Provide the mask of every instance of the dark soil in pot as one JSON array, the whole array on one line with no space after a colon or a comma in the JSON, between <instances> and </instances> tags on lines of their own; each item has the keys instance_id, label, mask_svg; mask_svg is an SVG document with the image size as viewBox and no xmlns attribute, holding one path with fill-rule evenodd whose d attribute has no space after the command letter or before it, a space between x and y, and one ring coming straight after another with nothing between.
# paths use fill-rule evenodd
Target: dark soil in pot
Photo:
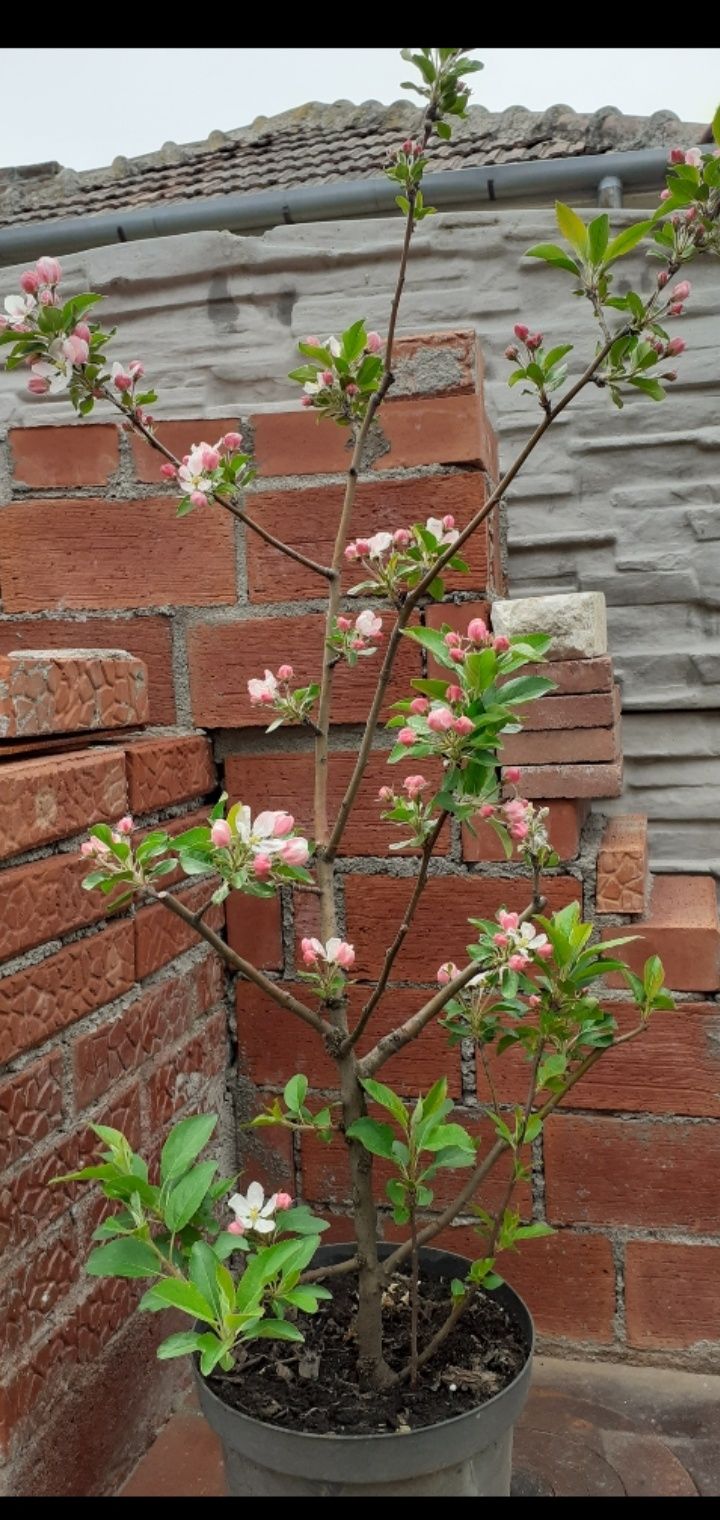
<instances>
[{"instance_id":1,"label":"dark soil in pot","mask_svg":"<svg viewBox=\"0 0 720 1520\"><path fill-rule=\"evenodd\" d=\"M311 1434L366 1435L419 1429L476 1409L502 1391L516 1378L529 1357L526 1337L494 1294L479 1292L435 1357L421 1370L415 1392L405 1382L383 1392L358 1388L353 1326L358 1291L352 1278L339 1278L330 1283L333 1299L321 1303L317 1314L297 1317L306 1342L255 1342L230 1374L212 1375L207 1384L225 1404L267 1424ZM409 1361L410 1313L408 1276L400 1272L387 1285L384 1311L385 1355L393 1370L401 1370ZM450 1308L450 1281L421 1276L420 1349L445 1320Z\"/></svg>"}]
</instances>

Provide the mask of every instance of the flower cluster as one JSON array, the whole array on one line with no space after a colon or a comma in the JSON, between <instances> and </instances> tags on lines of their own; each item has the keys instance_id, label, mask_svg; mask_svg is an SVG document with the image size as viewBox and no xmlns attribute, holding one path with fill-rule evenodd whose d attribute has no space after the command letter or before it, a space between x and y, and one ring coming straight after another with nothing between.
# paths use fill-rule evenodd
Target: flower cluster
<instances>
[{"instance_id":1,"label":"flower cluster","mask_svg":"<svg viewBox=\"0 0 720 1520\"><path fill-rule=\"evenodd\" d=\"M192 446L177 468L170 460L161 465L161 475L168 480L176 480L184 494L178 506L178 516L186 515L193 507L203 508L212 497L231 498L239 489L248 485L255 476L249 456L241 451L243 439L240 433L232 431L222 436L214 445L204 442Z\"/></svg>"},{"instance_id":2,"label":"flower cluster","mask_svg":"<svg viewBox=\"0 0 720 1520\"><path fill-rule=\"evenodd\" d=\"M534 956L543 960L552 959L553 947L544 933L538 933L530 921L522 922L519 913L500 909L496 916L499 929L493 936L493 943L499 953L496 962L498 966L506 966L512 971L520 973L525 971L532 965Z\"/></svg>"},{"instance_id":3,"label":"flower cluster","mask_svg":"<svg viewBox=\"0 0 720 1520\"><path fill-rule=\"evenodd\" d=\"M111 839L109 844L101 837L92 836L81 844L80 854L85 858L104 861L112 860L111 845L121 843L133 834L135 825L130 815L124 815L110 830Z\"/></svg>"},{"instance_id":4,"label":"flower cluster","mask_svg":"<svg viewBox=\"0 0 720 1520\"><path fill-rule=\"evenodd\" d=\"M263 677L249 678L247 685L251 705L271 708L277 715L266 731L271 733L284 722L312 724L311 711L319 693L319 685L315 682L307 686L293 689L294 669L289 663L283 663L275 674L267 668Z\"/></svg>"},{"instance_id":5,"label":"flower cluster","mask_svg":"<svg viewBox=\"0 0 720 1520\"><path fill-rule=\"evenodd\" d=\"M231 808L226 820L221 816L213 819L210 828L210 842L213 849L213 864L233 886L247 883L248 876L255 882L263 885L278 884L282 881L284 867L305 868L310 856L310 845L305 837L295 833L295 820L292 814L283 810L263 810L253 819L248 805L238 804Z\"/></svg>"},{"instance_id":6,"label":"flower cluster","mask_svg":"<svg viewBox=\"0 0 720 1520\"><path fill-rule=\"evenodd\" d=\"M262 1185L256 1180L249 1184L246 1194L235 1193L228 1200L228 1206L235 1217L227 1227L229 1234L243 1236L247 1234L264 1235L274 1234L277 1228L276 1213L291 1209L293 1200L287 1192L277 1192L266 1199Z\"/></svg>"},{"instance_id":7,"label":"flower cluster","mask_svg":"<svg viewBox=\"0 0 720 1520\"><path fill-rule=\"evenodd\" d=\"M523 394L536 394L544 410L550 406L549 395L563 384L567 374L567 365L562 361L572 348L570 344L557 345L546 352L543 348L543 335L539 332L532 332L525 323L517 323L514 327L514 334L520 345L510 343L505 350L505 358L518 366L507 379L510 387L524 381Z\"/></svg>"},{"instance_id":8,"label":"flower cluster","mask_svg":"<svg viewBox=\"0 0 720 1520\"><path fill-rule=\"evenodd\" d=\"M441 518L429 517L424 524L398 528L393 531L380 531L366 538L360 537L350 542L344 550L347 565L362 565L369 577L350 588L350 595L368 592L397 600L408 590L415 586L444 550L457 541L459 534L453 515L448 514ZM449 568L467 572L468 566L458 555L449 561ZM441 594L442 583L439 579L432 594Z\"/></svg>"},{"instance_id":9,"label":"flower cluster","mask_svg":"<svg viewBox=\"0 0 720 1520\"><path fill-rule=\"evenodd\" d=\"M383 370L382 339L377 332L367 330L363 320L358 320L338 337L330 336L322 342L314 334L298 344L299 351L310 362L292 371L288 378L303 383L302 404L347 427L363 417L371 398L378 389Z\"/></svg>"},{"instance_id":10,"label":"flower cluster","mask_svg":"<svg viewBox=\"0 0 720 1520\"><path fill-rule=\"evenodd\" d=\"M410 830L410 836L398 842L391 843L389 847L392 852L406 848L422 846L434 827L435 819L433 815L434 799L423 801L423 795L431 784L422 774L407 775L402 784L404 796L389 785L383 785L378 794L378 800L383 806L381 816L384 820L398 824Z\"/></svg>"},{"instance_id":11,"label":"flower cluster","mask_svg":"<svg viewBox=\"0 0 720 1520\"><path fill-rule=\"evenodd\" d=\"M557 858L550 845L547 829L548 808L536 808L531 801L516 795L501 803L487 801L479 807L478 816L493 827L503 842L508 841L508 855L514 844L520 856L531 866L536 865L541 868L556 864ZM504 770L504 779L514 782L520 779L520 771L513 766Z\"/></svg>"},{"instance_id":12,"label":"flower cluster","mask_svg":"<svg viewBox=\"0 0 720 1520\"><path fill-rule=\"evenodd\" d=\"M353 969L356 957L353 945L333 935L325 944L315 937L303 937L300 947L303 964L307 970L298 974L305 980L312 984L323 1002L333 1002L342 996L346 981L346 973Z\"/></svg>"},{"instance_id":13,"label":"flower cluster","mask_svg":"<svg viewBox=\"0 0 720 1520\"><path fill-rule=\"evenodd\" d=\"M344 615L337 616L327 641L328 647L336 653L339 658L344 658L350 666L354 666L360 656L369 656L374 654L382 637L382 619L370 609L365 609L353 619Z\"/></svg>"}]
</instances>

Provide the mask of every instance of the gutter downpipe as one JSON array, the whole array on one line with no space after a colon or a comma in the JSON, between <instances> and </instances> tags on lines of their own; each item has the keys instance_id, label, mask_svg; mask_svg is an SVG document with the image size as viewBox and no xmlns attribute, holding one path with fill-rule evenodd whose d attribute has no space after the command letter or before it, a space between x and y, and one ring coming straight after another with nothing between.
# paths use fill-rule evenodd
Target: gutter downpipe
<instances>
[{"instance_id":1,"label":"gutter downpipe","mask_svg":"<svg viewBox=\"0 0 720 1520\"><path fill-rule=\"evenodd\" d=\"M27 223L0 229L0 265L34 260L49 250L56 256L124 242L212 230L256 235L279 225L398 215L395 203L396 186L385 178L381 177L261 192L239 193L142 208ZM482 204L548 200L580 193L602 200L601 186L613 183L612 203L618 204L618 185L625 190L648 191L661 188L668 155L663 148L460 169L427 175L423 184L426 201L441 210L468 210Z\"/></svg>"}]
</instances>

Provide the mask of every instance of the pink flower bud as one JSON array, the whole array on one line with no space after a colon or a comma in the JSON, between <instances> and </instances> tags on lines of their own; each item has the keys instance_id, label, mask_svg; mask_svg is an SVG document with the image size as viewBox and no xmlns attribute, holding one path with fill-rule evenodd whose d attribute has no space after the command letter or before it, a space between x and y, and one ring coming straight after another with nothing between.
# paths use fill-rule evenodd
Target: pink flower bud
<instances>
[{"instance_id":1,"label":"pink flower bud","mask_svg":"<svg viewBox=\"0 0 720 1520\"><path fill-rule=\"evenodd\" d=\"M296 867L301 867L306 864L310 853L308 842L305 838L295 837L284 842L279 854L285 864ZM258 859L256 856L256 870Z\"/></svg>"},{"instance_id":2,"label":"pink flower bud","mask_svg":"<svg viewBox=\"0 0 720 1520\"><path fill-rule=\"evenodd\" d=\"M128 371L132 378L132 379L137 381L143 377L145 373L145 366L140 360L130 361L128 367Z\"/></svg>"},{"instance_id":3,"label":"pink flower bud","mask_svg":"<svg viewBox=\"0 0 720 1520\"><path fill-rule=\"evenodd\" d=\"M425 777L421 775L406 776L403 786L410 800L416 800L427 787L428 783Z\"/></svg>"},{"instance_id":4,"label":"pink flower bud","mask_svg":"<svg viewBox=\"0 0 720 1520\"><path fill-rule=\"evenodd\" d=\"M468 638L475 644L482 644L487 637L488 631L487 626L483 620L478 617L471 620L468 626Z\"/></svg>"},{"instance_id":5,"label":"pink flower bud","mask_svg":"<svg viewBox=\"0 0 720 1520\"><path fill-rule=\"evenodd\" d=\"M360 557L366 557L370 552L370 542L364 539L358 539L356 542L356 548L357 552Z\"/></svg>"},{"instance_id":6,"label":"pink flower bud","mask_svg":"<svg viewBox=\"0 0 720 1520\"><path fill-rule=\"evenodd\" d=\"M485 819L492 818L495 812L495 808L490 804L484 804L479 810L480 816Z\"/></svg>"},{"instance_id":7,"label":"pink flower bud","mask_svg":"<svg viewBox=\"0 0 720 1520\"><path fill-rule=\"evenodd\" d=\"M160 472L163 478L170 480L175 479L177 472L176 466L166 460L160 467Z\"/></svg>"},{"instance_id":8,"label":"pink flower bud","mask_svg":"<svg viewBox=\"0 0 720 1520\"><path fill-rule=\"evenodd\" d=\"M666 382L671 383L677 381L678 375L676 371L671 370L666 372L661 376Z\"/></svg>"},{"instance_id":9,"label":"pink flower bud","mask_svg":"<svg viewBox=\"0 0 720 1520\"><path fill-rule=\"evenodd\" d=\"M413 155L414 143L412 139L406 139L402 145L402 152L409 156Z\"/></svg>"},{"instance_id":10,"label":"pink flower bud","mask_svg":"<svg viewBox=\"0 0 720 1520\"><path fill-rule=\"evenodd\" d=\"M520 341L525 342L530 334L530 329L524 324L519 323L514 326L514 331L515 335Z\"/></svg>"},{"instance_id":11,"label":"pink flower bud","mask_svg":"<svg viewBox=\"0 0 720 1520\"><path fill-rule=\"evenodd\" d=\"M252 865L253 872L259 880L267 880L271 874L272 870L272 860L266 855L259 854L254 857Z\"/></svg>"},{"instance_id":12,"label":"pink flower bud","mask_svg":"<svg viewBox=\"0 0 720 1520\"><path fill-rule=\"evenodd\" d=\"M518 821L511 824L509 829L510 837L515 841L519 842L526 838L529 832L528 825L523 822Z\"/></svg>"},{"instance_id":13,"label":"pink flower bud","mask_svg":"<svg viewBox=\"0 0 720 1520\"><path fill-rule=\"evenodd\" d=\"M330 370L325 370L321 372L320 378L325 386L328 387L332 386L334 381L334 373Z\"/></svg>"},{"instance_id":14,"label":"pink flower bud","mask_svg":"<svg viewBox=\"0 0 720 1520\"><path fill-rule=\"evenodd\" d=\"M446 690L446 700L451 703L456 703L462 701L464 695L462 690L457 684L449 684Z\"/></svg>"},{"instance_id":15,"label":"pink flower bud","mask_svg":"<svg viewBox=\"0 0 720 1520\"><path fill-rule=\"evenodd\" d=\"M493 942L497 947L502 949L507 948L508 944L510 943L508 935L504 933L498 933L493 936Z\"/></svg>"},{"instance_id":16,"label":"pink flower bud","mask_svg":"<svg viewBox=\"0 0 720 1520\"><path fill-rule=\"evenodd\" d=\"M355 650L362 650L365 646L365 638L361 635L355 635L350 641L350 647Z\"/></svg>"},{"instance_id":17,"label":"pink flower bud","mask_svg":"<svg viewBox=\"0 0 720 1520\"><path fill-rule=\"evenodd\" d=\"M190 500L193 505L198 508L203 508L207 506L207 496L202 491L196 490L190 493Z\"/></svg>"},{"instance_id":18,"label":"pink flower bud","mask_svg":"<svg viewBox=\"0 0 720 1520\"><path fill-rule=\"evenodd\" d=\"M43 256L36 263L36 272L41 283L47 285L56 285L61 280L61 267L59 261L51 257Z\"/></svg>"},{"instance_id":19,"label":"pink flower bud","mask_svg":"<svg viewBox=\"0 0 720 1520\"><path fill-rule=\"evenodd\" d=\"M657 277L657 284L660 289L662 289L668 284L670 276L667 270L661 270Z\"/></svg>"},{"instance_id":20,"label":"pink flower bud","mask_svg":"<svg viewBox=\"0 0 720 1520\"><path fill-rule=\"evenodd\" d=\"M281 681L287 682L292 680L294 675L294 670L292 666L288 664L282 664L279 668L277 674L277 678Z\"/></svg>"},{"instance_id":21,"label":"pink flower bud","mask_svg":"<svg viewBox=\"0 0 720 1520\"><path fill-rule=\"evenodd\" d=\"M55 305L54 291L49 288L44 288L40 290L38 298L40 304L44 307L50 307Z\"/></svg>"},{"instance_id":22,"label":"pink flower bud","mask_svg":"<svg viewBox=\"0 0 720 1520\"><path fill-rule=\"evenodd\" d=\"M358 387L355 383L351 382L345 388L345 394L351 398L358 394Z\"/></svg>"},{"instance_id":23,"label":"pink flower bud","mask_svg":"<svg viewBox=\"0 0 720 1520\"><path fill-rule=\"evenodd\" d=\"M441 706L432 709L427 718L428 727L435 733L444 733L453 728L454 722L454 716L450 708L445 706Z\"/></svg>"},{"instance_id":24,"label":"pink flower bud","mask_svg":"<svg viewBox=\"0 0 720 1520\"><path fill-rule=\"evenodd\" d=\"M62 346L64 355L73 366L78 366L86 364L89 357L89 348L87 342L74 336L71 336L64 340Z\"/></svg>"},{"instance_id":25,"label":"pink flower bud","mask_svg":"<svg viewBox=\"0 0 720 1520\"><path fill-rule=\"evenodd\" d=\"M293 1199L291 1195L285 1192L278 1192L275 1196L275 1205L276 1211L284 1211L290 1209L293 1204Z\"/></svg>"},{"instance_id":26,"label":"pink flower bud","mask_svg":"<svg viewBox=\"0 0 720 1520\"><path fill-rule=\"evenodd\" d=\"M515 953L508 958L508 965L511 970L518 972L522 972L528 964L527 957L519 953Z\"/></svg>"},{"instance_id":27,"label":"pink flower bud","mask_svg":"<svg viewBox=\"0 0 720 1520\"><path fill-rule=\"evenodd\" d=\"M661 202L669 199L671 194L670 189L666 188L661 191L659 198Z\"/></svg>"},{"instance_id":28,"label":"pink flower bud","mask_svg":"<svg viewBox=\"0 0 720 1520\"><path fill-rule=\"evenodd\" d=\"M352 628L352 620L345 616L341 615L337 617L336 623L339 631L346 632Z\"/></svg>"},{"instance_id":29,"label":"pink flower bud","mask_svg":"<svg viewBox=\"0 0 720 1520\"><path fill-rule=\"evenodd\" d=\"M410 710L413 714L420 715L426 714L429 710L430 705L428 699L421 697L417 697L410 702Z\"/></svg>"},{"instance_id":30,"label":"pink flower bud","mask_svg":"<svg viewBox=\"0 0 720 1520\"><path fill-rule=\"evenodd\" d=\"M448 962L441 965L437 972L437 981L440 986L445 986L455 979L458 974L458 967L453 962Z\"/></svg>"},{"instance_id":31,"label":"pink flower bud","mask_svg":"<svg viewBox=\"0 0 720 1520\"><path fill-rule=\"evenodd\" d=\"M301 399L301 405L306 408L314 406L314 399L311 395L304 394Z\"/></svg>"},{"instance_id":32,"label":"pink flower bud","mask_svg":"<svg viewBox=\"0 0 720 1520\"><path fill-rule=\"evenodd\" d=\"M543 338L542 333L536 333L528 337L527 342L527 346L529 350L534 351L540 348L542 344Z\"/></svg>"},{"instance_id":33,"label":"pink flower bud","mask_svg":"<svg viewBox=\"0 0 720 1520\"><path fill-rule=\"evenodd\" d=\"M321 346L317 335L308 335L303 341L306 346L314 347L316 348Z\"/></svg>"},{"instance_id":34,"label":"pink flower bud","mask_svg":"<svg viewBox=\"0 0 720 1520\"><path fill-rule=\"evenodd\" d=\"M43 395L47 393L49 389L49 381L43 377L35 376L29 380L27 388L29 392L35 395Z\"/></svg>"},{"instance_id":35,"label":"pink flower bud","mask_svg":"<svg viewBox=\"0 0 720 1520\"><path fill-rule=\"evenodd\" d=\"M671 356L678 355L685 351L687 345L684 339L678 337L673 339L667 344L666 351L666 355Z\"/></svg>"},{"instance_id":36,"label":"pink flower bud","mask_svg":"<svg viewBox=\"0 0 720 1520\"><path fill-rule=\"evenodd\" d=\"M33 295L37 292L40 282L39 278L36 272L28 270L23 273L20 278L20 286L25 293Z\"/></svg>"},{"instance_id":37,"label":"pink flower bud","mask_svg":"<svg viewBox=\"0 0 720 1520\"><path fill-rule=\"evenodd\" d=\"M227 1226L227 1232L236 1236L242 1236L243 1232L243 1227L237 1219L233 1219Z\"/></svg>"},{"instance_id":38,"label":"pink flower bud","mask_svg":"<svg viewBox=\"0 0 720 1520\"><path fill-rule=\"evenodd\" d=\"M367 334L366 347L366 351L372 354L378 354L382 349L383 345L383 341L379 333L372 331Z\"/></svg>"},{"instance_id":39,"label":"pink flower bud","mask_svg":"<svg viewBox=\"0 0 720 1520\"><path fill-rule=\"evenodd\" d=\"M238 432L231 431L224 435L221 441L226 450L233 452L240 449L243 441L242 435Z\"/></svg>"},{"instance_id":40,"label":"pink flower bud","mask_svg":"<svg viewBox=\"0 0 720 1520\"><path fill-rule=\"evenodd\" d=\"M357 561L359 557L357 551L357 547L355 543L351 543L346 546L344 553L344 557L349 563L353 563Z\"/></svg>"},{"instance_id":41,"label":"pink flower bud","mask_svg":"<svg viewBox=\"0 0 720 1520\"><path fill-rule=\"evenodd\" d=\"M455 526L455 517L447 513L442 519L442 526L445 531L452 531Z\"/></svg>"},{"instance_id":42,"label":"pink flower bud","mask_svg":"<svg viewBox=\"0 0 720 1520\"><path fill-rule=\"evenodd\" d=\"M285 811L278 811L275 816L272 833L274 838L283 838L291 832L294 826L294 816Z\"/></svg>"},{"instance_id":43,"label":"pink flower bud","mask_svg":"<svg viewBox=\"0 0 720 1520\"><path fill-rule=\"evenodd\" d=\"M510 641L505 635L499 635L493 639L493 648L495 652L499 654L507 652L510 648Z\"/></svg>"},{"instance_id":44,"label":"pink flower bud","mask_svg":"<svg viewBox=\"0 0 720 1520\"><path fill-rule=\"evenodd\" d=\"M122 392L128 392L132 387L132 381L130 376L124 372L119 372L115 377L113 382L116 389Z\"/></svg>"},{"instance_id":45,"label":"pink flower bud","mask_svg":"<svg viewBox=\"0 0 720 1520\"><path fill-rule=\"evenodd\" d=\"M355 953L354 946L343 940L335 951L334 962L344 970L348 971L352 968L355 962Z\"/></svg>"},{"instance_id":46,"label":"pink flower bud","mask_svg":"<svg viewBox=\"0 0 720 1520\"><path fill-rule=\"evenodd\" d=\"M116 825L116 830L119 834L127 836L131 835L134 830L134 823L131 815L124 815Z\"/></svg>"},{"instance_id":47,"label":"pink flower bud","mask_svg":"<svg viewBox=\"0 0 720 1520\"><path fill-rule=\"evenodd\" d=\"M81 845L80 852L83 857L86 857L94 855L94 845L92 841L86 839Z\"/></svg>"},{"instance_id":48,"label":"pink flower bud","mask_svg":"<svg viewBox=\"0 0 720 1520\"><path fill-rule=\"evenodd\" d=\"M528 1000L528 1005L533 1008L538 1008L541 1004L541 998L537 995L531 995Z\"/></svg>"},{"instance_id":49,"label":"pink flower bud","mask_svg":"<svg viewBox=\"0 0 720 1520\"><path fill-rule=\"evenodd\" d=\"M685 151L681 148L676 147L671 149L668 155L668 163L677 165L685 163Z\"/></svg>"},{"instance_id":50,"label":"pink flower bud","mask_svg":"<svg viewBox=\"0 0 720 1520\"><path fill-rule=\"evenodd\" d=\"M218 819L212 823L210 832L213 845L217 848L227 848L232 843L232 835L230 827L226 820Z\"/></svg>"},{"instance_id":51,"label":"pink flower bud","mask_svg":"<svg viewBox=\"0 0 720 1520\"><path fill-rule=\"evenodd\" d=\"M519 360L519 351L515 346L509 345L504 352L507 359L511 362Z\"/></svg>"},{"instance_id":52,"label":"pink flower bud","mask_svg":"<svg viewBox=\"0 0 720 1520\"><path fill-rule=\"evenodd\" d=\"M520 767L509 767L504 770L503 774L504 780L511 784L515 784L519 782L521 775Z\"/></svg>"},{"instance_id":53,"label":"pink flower bud","mask_svg":"<svg viewBox=\"0 0 720 1520\"><path fill-rule=\"evenodd\" d=\"M466 657L466 653L462 648L454 647L450 651L451 659L456 663L463 663Z\"/></svg>"},{"instance_id":54,"label":"pink flower bud","mask_svg":"<svg viewBox=\"0 0 720 1520\"><path fill-rule=\"evenodd\" d=\"M537 952L536 952L541 958L546 960L552 958L553 954L553 948L551 943L547 942L538 947Z\"/></svg>"},{"instance_id":55,"label":"pink flower bud","mask_svg":"<svg viewBox=\"0 0 720 1520\"><path fill-rule=\"evenodd\" d=\"M519 922L519 913L501 909L496 913L497 920L503 930L514 932L518 928Z\"/></svg>"},{"instance_id":56,"label":"pink flower bud","mask_svg":"<svg viewBox=\"0 0 720 1520\"><path fill-rule=\"evenodd\" d=\"M317 950L311 938L304 937L301 941L301 951L304 963L309 966L317 963Z\"/></svg>"},{"instance_id":57,"label":"pink flower bud","mask_svg":"<svg viewBox=\"0 0 720 1520\"><path fill-rule=\"evenodd\" d=\"M684 305L680 302L672 302L668 308L668 314L672 316L678 316L682 315L684 311Z\"/></svg>"},{"instance_id":58,"label":"pink flower bud","mask_svg":"<svg viewBox=\"0 0 720 1520\"><path fill-rule=\"evenodd\" d=\"M400 528L393 533L393 544L399 548L404 548L408 546L411 541L411 535L408 529Z\"/></svg>"},{"instance_id":59,"label":"pink flower bud","mask_svg":"<svg viewBox=\"0 0 720 1520\"><path fill-rule=\"evenodd\" d=\"M217 449L207 444L200 445L200 453L203 469L211 472L218 468L220 461L220 455Z\"/></svg>"},{"instance_id":60,"label":"pink flower bud","mask_svg":"<svg viewBox=\"0 0 720 1520\"><path fill-rule=\"evenodd\" d=\"M450 649L461 645L461 637L457 632L451 631L444 635L444 644Z\"/></svg>"},{"instance_id":61,"label":"pink flower bud","mask_svg":"<svg viewBox=\"0 0 720 1520\"><path fill-rule=\"evenodd\" d=\"M460 715L454 720L453 727L455 732L462 736L466 737L474 731L474 724L472 719L466 715Z\"/></svg>"},{"instance_id":62,"label":"pink flower bud","mask_svg":"<svg viewBox=\"0 0 720 1520\"><path fill-rule=\"evenodd\" d=\"M418 738L413 729L409 727L403 727L398 734L398 742L404 746L408 747L413 745L417 742Z\"/></svg>"},{"instance_id":63,"label":"pink flower bud","mask_svg":"<svg viewBox=\"0 0 720 1520\"><path fill-rule=\"evenodd\" d=\"M691 285L689 281L685 280L678 283L673 289L671 294L674 301L685 301L689 296L691 292Z\"/></svg>"},{"instance_id":64,"label":"pink flower bud","mask_svg":"<svg viewBox=\"0 0 720 1520\"><path fill-rule=\"evenodd\" d=\"M702 166L702 154L699 148L692 148L685 152L685 164L698 168Z\"/></svg>"},{"instance_id":65,"label":"pink flower bud","mask_svg":"<svg viewBox=\"0 0 720 1520\"><path fill-rule=\"evenodd\" d=\"M380 788L378 795L378 800L385 804L389 804L393 802L394 798L394 793L391 787L387 785L385 785Z\"/></svg>"}]
</instances>

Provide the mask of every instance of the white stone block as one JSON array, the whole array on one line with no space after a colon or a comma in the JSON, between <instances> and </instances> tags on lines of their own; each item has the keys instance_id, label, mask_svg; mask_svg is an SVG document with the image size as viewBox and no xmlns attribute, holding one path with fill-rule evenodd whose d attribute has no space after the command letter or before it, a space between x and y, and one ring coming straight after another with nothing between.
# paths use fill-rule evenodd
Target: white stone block
<instances>
[{"instance_id":1,"label":"white stone block","mask_svg":"<svg viewBox=\"0 0 720 1520\"><path fill-rule=\"evenodd\" d=\"M530 633L545 633L553 639L546 658L553 660L596 657L607 653L607 630L605 596L600 592L579 592L495 601L492 607L492 621L494 632L514 639Z\"/></svg>"}]
</instances>

